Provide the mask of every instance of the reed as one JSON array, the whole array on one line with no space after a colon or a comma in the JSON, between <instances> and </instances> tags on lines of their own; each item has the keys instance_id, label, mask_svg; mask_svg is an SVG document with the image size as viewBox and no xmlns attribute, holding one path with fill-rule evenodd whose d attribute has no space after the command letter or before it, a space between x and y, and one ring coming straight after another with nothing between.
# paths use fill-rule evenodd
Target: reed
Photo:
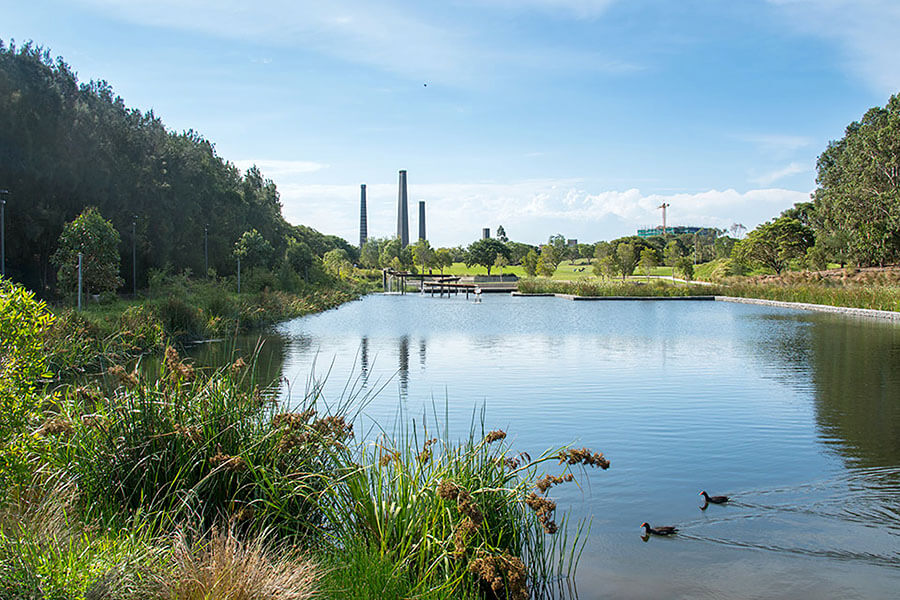
<instances>
[{"instance_id":1,"label":"reed","mask_svg":"<svg viewBox=\"0 0 900 600\"><path fill-rule=\"evenodd\" d=\"M518 291L522 293L553 293L592 297L613 296L643 297L711 295L714 289L709 286L694 284L680 284L669 281L656 280L648 283L633 281L593 280L587 281L559 281L546 278L531 278L519 280Z\"/></svg>"}]
</instances>

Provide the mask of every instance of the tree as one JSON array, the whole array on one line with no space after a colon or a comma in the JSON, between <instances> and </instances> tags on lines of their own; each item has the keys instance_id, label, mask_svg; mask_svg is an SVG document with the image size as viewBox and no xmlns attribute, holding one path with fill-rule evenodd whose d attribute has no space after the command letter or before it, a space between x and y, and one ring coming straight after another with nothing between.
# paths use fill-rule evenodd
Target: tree
<instances>
[{"instance_id":1,"label":"tree","mask_svg":"<svg viewBox=\"0 0 900 600\"><path fill-rule=\"evenodd\" d=\"M394 268L394 258L398 259L398 263L402 268L402 261L400 261L400 256L402 249L400 240L395 237L384 242L380 247L379 263L384 267L389 267ZM394 270L403 270L401 268Z\"/></svg>"},{"instance_id":2,"label":"tree","mask_svg":"<svg viewBox=\"0 0 900 600\"><path fill-rule=\"evenodd\" d=\"M694 270L692 261L688 257L684 257L679 258L675 266L675 270L680 271L686 281L691 281L694 275Z\"/></svg>"},{"instance_id":3,"label":"tree","mask_svg":"<svg viewBox=\"0 0 900 600\"><path fill-rule=\"evenodd\" d=\"M309 279L309 269L314 263L316 258L306 243L294 238L289 239L287 248L285 252L285 261L296 274L302 275L307 282Z\"/></svg>"},{"instance_id":4,"label":"tree","mask_svg":"<svg viewBox=\"0 0 900 600\"><path fill-rule=\"evenodd\" d=\"M679 259L683 257L685 253L681 243L676 238L667 242L664 252L664 261L666 265L674 268L677 263L678 263Z\"/></svg>"},{"instance_id":5,"label":"tree","mask_svg":"<svg viewBox=\"0 0 900 600\"><path fill-rule=\"evenodd\" d=\"M510 252L506 245L496 239L480 239L468 246L465 262L467 266L480 265L486 267L489 276L498 254L502 254L508 260L510 256Z\"/></svg>"},{"instance_id":6,"label":"tree","mask_svg":"<svg viewBox=\"0 0 900 600\"><path fill-rule=\"evenodd\" d=\"M428 268L434 264L434 251L427 240L419 239L412 247L413 257L416 265L421 265L423 274L427 266Z\"/></svg>"},{"instance_id":7,"label":"tree","mask_svg":"<svg viewBox=\"0 0 900 600\"><path fill-rule=\"evenodd\" d=\"M435 265L439 268L443 277L444 267L448 268L452 266L453 262L453 258L450 249L446 248L439 248L435 253Z\"/></svg>"},{"instance_id":8,"label":"tree","mask_svg":"<svg viewBox=\"0 0 900 600\"><path fill-rule=\"evenodd\" d=\"M554 262L554 272L559 263L560 263L571 254L570 253L565 237L561 234L551 235L548 241L548 245L553 248L554 253L550 256ZM542 246L542 253L544 251Z\"/></svg>"},{"instance_id":9,"label":"tree","mask_svg":"<svg viewBox=\"0 0 900 600\"><path fill-rule=\"evenodd\" d=\"M555 249L549 245L545 245L541 247L541 252L538 258L536 269L537 273L550 278L555 272L560 261L556 257Z\"/></svg>"},{"instance_id":10,"label":"tree","mask_svg":"<svg viewBox=\"0 0 900 600\"><path fill-rule=\"evenodd\" d=\"M594 261L594 273L605 278L610 279L616 276L619 272L619 266L615 258L611 254L606 254Z\"/></svg>"},{"instance_id":11,"label":"tree","mask_svg":"<svg viewBox=\"0 0 900 600\"><path fill-rule=\"evenodd\" d=\"M867 111L860 122L853 122L848 126L842 139L830 143L817 160L817 188L813 195L816 217L819 222L817 235L843 232L846 236L849 255L859 265L882 265L900 259L900 95L893 95L884 108L876 107Z\"/></svg>"},{"instance_id":12,"label":"tree","mask_svg":"<svg viewBox=\"0 0 900 600\"><path fill-rule=\"evenodd\" d=\"M379 241L375 239L368 239L363 245L360 251L360 262L363 267L372 269L376 269L380 266L379 257Z\"/></svg>"},{"instance_id":13,"label":"tree","mask_svg":"<svg viewBox=\"0 0 900 600\"><path fill-rule=\"evenodd\" d=\"M349 275L352 271L352 264L348 253L344 249L336 248L325 253L323 257L323 264L327 270L338 277L343 277Z\"/></svg>"},{"instance_id":14,"label":"tree","mask_svg":"<svg viewBox=\"0 0 900 600\"><path fill-rule=\"evenodd\" d=\"M114 291L124 283L122 278L118 276L119 256L118 249L120 238L112 223L104 219L96 207L88 207L76 219L65 226L59 240L58 247L52 258L53 263L58 266L57 280L60 289L69 294L77 294L78 270L78 254L82 253L82 277L83 289L90 294L97 294Z\"/></svg>"},{"instance_id":15,"label":"tree","mask_svg":"<svg viewBox=\"0 0 900 600\"><path fill-rule=\"evenodd\" d=\"M507 242L506 245L511 254L510 259L510 264L520 264L528 253L530 251L536 249L532 245L516 242Z\"/></svg>"},{"instance_id":16,"label":"tree","mask_svg":"<svg viewBox=\"0 0 900 600\"><path fill-rule=\"evenodd\" d=\"M534 249L530 249L522 260L522 265L525 272L529 277L534 277L537 272L537 267L539 260L539 255Z\"/></svg>"},{"instance_id":17,"label":"tree","mask_svg":"<svg viewBox=\"0 0 900 600\"><path fill-rule=\"evenodd\" d=\"M272 257L274 250L271 244L255 229L244 232L235 244L234 249L234 255L241 260L243 266L248 268L259 267L268 267Z\"/></svg>"},{"instance_id":18,"label":"tree","mask_svg":"<svg viewBox=\"0 0 900 600\"><path fill-rule=\"evenodd\" d=\"M798 220L787 216L783 216L760 225L734 246L732 257L742 262L771 269L780 274L788 265L790 261L805 257L807 250L814 242L813 230Z\"/></svg>"},{"instance_id":19,"label":"tree","mask_svg":"<svg viewBox=\"0 0 900 600\"><path fill-rule=\"evenodd\" d=\"M506 243L509 241L504 228L502 225L498 225L496 232L496 236L499 241Z\"/></svg>"},{"instance_id":20,"label":"tree","mask_svg":"<svg viewBox=\"0 0 900 600\"><path fill-rule=\"evenodd\" d=\"M640 266L645 275L648 279L652 270L656 267L658 262L656 252L650 248L646 248L641 251L640 260Z\"/></svg>"},{"instance_id":21,"label":"tree","mask_svg":"<svg viewBox=\"0 0 900 600\"><path fill-rule=\"evenodd\" d=\"M633 274L635 269L637 259L634 245L630 243L620 243L616 248L616 256L620 273L622 274L623 279Z\"/></svg>"},{"instance_id":22,"label":"tree","mask_svg":"<svg viewBox=\"0 0 900 600\"><path fill-rule=\"evenodd\" d=\"M495 260L494 265L500 272L501 281L502 279L502 269L509 264L509 259L502 254L498 253Z\"/></svg>"}]
</instances>

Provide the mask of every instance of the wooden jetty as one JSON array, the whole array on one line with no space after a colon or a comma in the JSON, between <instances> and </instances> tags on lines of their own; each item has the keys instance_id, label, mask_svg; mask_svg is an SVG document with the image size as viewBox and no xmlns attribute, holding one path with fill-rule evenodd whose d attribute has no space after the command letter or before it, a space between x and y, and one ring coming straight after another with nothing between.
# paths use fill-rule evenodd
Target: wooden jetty
<instances>
[{"instance_id":1,"label":"wooden jetty","mask_svg":"<svg viewBox=\"0 0 900 600\"><path fill-rule=\"evenodd\" d=\"M405 271L396 271L392 269L383 269L383 288L386 293L406 293L409 283L417 283L420 292L441 297L465 293L468 299L469 294L492 293L510 293L518 290L516 281L504 282L494 282L476 283L472 281L463 281L463 277L428 273L413 273Z\"/></svg>"}]
</instances>

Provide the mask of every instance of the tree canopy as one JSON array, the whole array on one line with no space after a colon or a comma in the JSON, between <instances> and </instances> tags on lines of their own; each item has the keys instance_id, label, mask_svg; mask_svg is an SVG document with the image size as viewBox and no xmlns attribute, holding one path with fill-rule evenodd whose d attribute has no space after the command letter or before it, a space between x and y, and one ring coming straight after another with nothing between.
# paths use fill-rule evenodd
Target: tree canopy
<instances>
[{"instance_id":1,"label":"tree canopy","mask_svg":"<svg viewBox=\"0 0 900 600\"><path fill-rule=\"evenodd\" d=\"M839 231L846 235L846 245L851 259L860 265L882 265L900 259L900 95L893 95L885 107L876 107L867 111L860 122L853 122L847 128L843 138L830 144L817 161L817 188L813 195L816 213L819 220L817 233L828 235Z\"/></svg>"}]
</instances>

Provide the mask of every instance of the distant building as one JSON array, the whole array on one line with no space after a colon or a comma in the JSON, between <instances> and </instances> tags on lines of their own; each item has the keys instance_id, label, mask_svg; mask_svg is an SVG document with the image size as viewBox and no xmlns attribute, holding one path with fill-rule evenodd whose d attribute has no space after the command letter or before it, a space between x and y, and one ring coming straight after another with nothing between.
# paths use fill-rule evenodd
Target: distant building
<instances>
[{"instance_id":1,"label":"distant building","mask_svg":"<svg viewBox=\"0 0 900 600\"><path fill-rule=\"evenodd\" d=\"M567 246L571 248L572 247L577 247L578 241L577 239L567 239Z\"/></svg>"},{"instance_id":2,"label":"distant building","mask_svg":"<svg viewBox=\"0 0 900 600\"><path fill-rule=\"evenodd\" d=\"M366 185L361 183L360 202L360 213L359 236L359 243L360 249L367 242L367 215L366 192Z\"/></svg>"},{"instance_id":3,"label":"distant building","mask_svg":"<svg viewBox=\"0 0 900 600\"><path fill-rule=\"evenodd\" d=\"M637 231L637 237L646 238L657 236L662 236L666 234L675 235L702 233L710 229L709 228L690 226L676 226L666 227L664 232L663 226L658 226L652 227L639 228Z\"/></svg>"},{"instance_id":4,"label":"distant building","mask_svg":"<svg viewBox=\"0 0 900 600\"><path fill-rule=\"evenodd\" d=\"M483 228L482 233L482 239L488 239L491 237L490 234L490 228Z\"/></svg>"},{"instance_id":5,"label":"distant building","mask_svg":"<svg viewBox=\"0 0 900 600\"><path fill-rule=\"evenodd\" d=\"M419 204L419 240L426 240L425 210L425 201L420 199Z\"/></svg>"},{"instance_id":6,"label":"distant building","mask_svg":"<svg viewBox=\"0 0 900 600\"><path fill-rule=\"evenodd\" d=\"M408 247L409 242L408 211L407 170L399 170L399 177L398 202L397 227L397 237L400 241L402 248Z\"/></svg>"}]
</instances>

